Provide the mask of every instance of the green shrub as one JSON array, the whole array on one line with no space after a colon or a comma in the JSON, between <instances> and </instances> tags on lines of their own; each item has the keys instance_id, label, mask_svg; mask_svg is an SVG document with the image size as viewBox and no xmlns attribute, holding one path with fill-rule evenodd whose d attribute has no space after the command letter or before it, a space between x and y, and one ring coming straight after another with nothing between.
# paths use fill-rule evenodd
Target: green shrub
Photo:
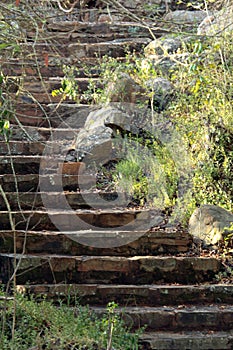
<instances>
[{"instance_id":1,"label":"green shrub","mask_svg":"<svg viewBox=\"0 0 233 350\"><path fill-rule=\"evenodd\" d=\"M76 304L73 308L64 304L57 306L46 300L38 301L33 298L28 299L21 295L16 295L16 299L11 301L7 301L7 306L4 312L1 313L2 319L4 314L5 320L2 326L0 349L5 350L27 350L33 346L39 349L68 350L82 350L86 349L91 350L102 350L107 348L107 344L111 341L112 347L117 350L138 350L138 340L140 332L133 334L129 332L121 318L116 312L117 304L113 303L109 303L105 316L98 316L87 307ZM13 319L15 316L15 325L13 331Z\"/></svg>"},{"instance_id":2,"label":"green shrub","mask_svg":"<svg viewBox=\"0 0 233 350\"><path fill-rule=\"evenodd\" d=\"M232 171L233 161L233 108L232 104L233 88L232 81L233 77L232 64L233 51L230 37L225 36L221 38L207 39L203 42L197 41L190 45L190 63L173 74L173 81L176 85L178 93L176 101L169 107L169 112L179 131L188 147L193 163L194 170L193 189L193 197L197 205L207 203L220 205L232 211L233 205L233 175Z\"/></svg>"}]
</instances>

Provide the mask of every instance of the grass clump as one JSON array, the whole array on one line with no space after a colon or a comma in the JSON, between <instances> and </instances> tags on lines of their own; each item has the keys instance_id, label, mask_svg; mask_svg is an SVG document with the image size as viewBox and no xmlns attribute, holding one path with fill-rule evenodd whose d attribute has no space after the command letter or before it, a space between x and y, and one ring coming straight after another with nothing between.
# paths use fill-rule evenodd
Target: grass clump
<instances>
[{"instance_id":1,"label":"grass clump","mask_svg":"<svg viewBox=\"0 0 233 350\"><path fill-rule=\"evenodd\" d=\"M37 301L34 297L28 298L18 293L12 300L2 301L1 310L1 337L0 348L3 350L22 350L35 349L40 350L44 349L51 350L104 350L108 349L121 350L137 350L139 333L131 334L120 317L115 311L117 304L113 303L109 303L105 316L98 316L86 306L81 306L77 304L73 307L63 304L56 306L47 300Z\"/></svg>"}]
</instances>

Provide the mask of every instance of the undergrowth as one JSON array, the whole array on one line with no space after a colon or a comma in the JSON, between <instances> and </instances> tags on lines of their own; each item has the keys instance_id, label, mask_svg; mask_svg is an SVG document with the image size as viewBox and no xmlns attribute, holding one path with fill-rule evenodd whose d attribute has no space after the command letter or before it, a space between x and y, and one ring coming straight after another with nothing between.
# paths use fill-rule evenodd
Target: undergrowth
<instances>
[{"instance_id":1,"label":"undergrowth","mask_svg":"<svg viewBox=\"0 0 233 350\"><path fill-rule=\"evenodd\" d=\"M16 300L4 300L4 293L1 293L2 299L0 299L1 317L1 338L0 348L3 350L22 350L35 349L40 350L44 349L49 350L113 350L137 350L140 331L131 334L121 318L116 312L117 305L113 302L108 304L106 313L103 317L98 315L85 306L81 306L77 303L72 307L62 302L57 306L46 300L38 300L32 297L28 298L19 293L15 295ZM13 325L12 319L15 319L14 329L12 329Z\"/></svg>"}]
</instances>

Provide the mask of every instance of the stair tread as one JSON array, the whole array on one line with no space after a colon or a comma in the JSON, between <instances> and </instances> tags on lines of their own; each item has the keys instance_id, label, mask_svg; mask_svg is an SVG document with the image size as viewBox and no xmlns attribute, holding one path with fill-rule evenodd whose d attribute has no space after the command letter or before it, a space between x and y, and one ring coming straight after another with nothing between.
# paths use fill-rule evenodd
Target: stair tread
<instances>
[{"instance_id":1,"label":"stair tread","mask_svg":"<svg viewBox=\"0 0 233 350\"><path fill-rule=\"evenodd\" d=\"M142 209L132 208L123 208L125 209L119 208L113 208L109 209L77 209L74 211L78 214L93 214L97 215L114 214L127 214L144 213L148 213L153 212L153 209L141 208ZM11 213L14 214L18 213L25 214L31 213L46 214L46 213L53 214L60 214L73 215L73 211L64 209L60 209L54 208L56 209L50 208L45 208L47 209L39 208L41 209L25 210L20 211L16 210L12 210ZM7 210L3 210L2 209L1 214L7 214L8 212Z\"/></svg>"},{"instance_id":2,"label":"stair tread","mask_svg":"<svg viewBox=\"0 0 233 350\"><path fill-rule=\"evenodd\" d=\"M4 175L6 174L0 174L0 179L2 182L3 183L8 183L15 182L16 179L17 181L17 183L22 182L29 182L33 180L31 179L39 179L39 177L46 178L50 178L51 176L54 178L59 177L60 179L61 175L63 179L77 179L82 178L89 177L93 178L93 175L81 175L83 174L75 175L71 175L61 174L63 175L57 174L44 174L42 175L31 173L27 174L18 174L14 175L12 174L7 174L7 176Z\"/></svg>"},{"instance_id":3,"label":"stair tread","mask_svg":"<svg viewBox=\"0 0 233 350\"><path fill-rule=\"evenodd\" d=\"M187 231L180 229L175 229L171 227L169 228L157 227L159 228L154 228L153 230L149 230L145 232L144 230L135 230L135 232L144 232L144 234L148 234L152 237L155 236L159 236L160 234L166 237L170 237L172 238L182 236L183 234L187 235ZM13 232L19 235L21 234L23 235L27 234L27 236L31 235L54 236L52 235L57 236L62 235L64 234L60 231L46 230L27 230L25 233L25 230L16 230ZM0 230L0 235L9 234L13 234L12 231L13 230L9 230L5 229L7 230ZM98 232L107 232L112 233L114 230L110 228L108 229L103 229L105 230L98 229ZM121 230L122 233L133 232L130 230L123 230L125 229ZM97 230L93 229L91 230L86 231L88 232L97 232L95 231ZM115 231L118 232L119 230L115 228ZM68 232L70 231L65 231Z\"/></svg>"},{"instance_id":4,"label":"stair tread","mask_svg":"<svg viewBox=\"0 0 233 350\"><path fill-rule=\"evenodd\" d=\"M233 283L226 283L228 284L220 283L215 283L193 284L189 285L183 284L146 284L142 285L132 284L114 284L108 285L96 283L72 283L70 284L58 283L56 284L29 284L25 285L25 288L36 287L36 286L40 287L44 287L46 289L52 288L55 289L62 289L67 290L71 287L76 288L80 288L101 289L106 290L115 289L120 291L125 290L130 292L135 289L141 291L150 289L151 290L158 290L163 292L165 289L166 291L173 290L209 290L212 292L214 292L219 289L219 290L227 292L233 292Z\"/></svg>"},{"instance_id":5,"label":"stair tread","mask_svg":"<svg viewBox=\"0 0 233 350\"><path fill-rule=\"evenodd\" d=\"M96 180L96 176L87 174L83 175L80 174L76 175L67 175L65 174L61 175L56 173L40 175L37 172L33 174L31 170L29 173L23 174L16 174L15 176L12 174L0 175L0 183L2 184L4 191L10 192L15 189L15 184L17 181L17 190L20 192L24 192L33 191L38 192L39 180L43 181L43 185L46 186L46 191L48 192L57 190L61 193L61 180L64 189L68 189L73 191L77 191L77 188L82 185L82 189L87 189L93 186Z\"/></svg>"},{"instance_id":6,"label":"stair tread","mask_svg":"<svg viewBox=\"0 0 233 350\"><path fill-rule=\"evenodd\" d=\"M192 331L188 330L190 331L171 332L173 331L158 331L144 332L140 337L141 339L150 338L172 338L170 339L177 338L181 338L185 336L196 337L196 336L201 337L224 337L226 336L233 337L233 330L227 331L214 331L210 332L207 330L199 331L201 330L196 331Z\"/></svg>"},{"instance_id":7,"label":"stair tread","mask_svg":"<svg viewBox=\"0 0 233 350\"><path fill-rule=\"evenodd\" d=\"M39 258L43 259L54 258L58 258L77 259L81 261L95 260L122 261L131 261L146 260L153 261L151 260L160 261L167 261L171 260L184 261L196 261L200 260L204 262L204 261L213 260L213 261L218 260L217 258L210 256L173 256L170 255L166 256L141 255L137 255L132 257L118 256L113 257L105 255L106 256L86 255L81 255L69 256L65 254L24 254L4 253L0 253L0 256L6 256L20 258L24 259L29 258ZM202 268L206 268L204 265ZM198 267L201 268L201 266Z\"/></svg>"},{"instance_id":8,"label":"stair tread","mask_svg":"<svg viewBox=\"0 0 233 350\"><path fill-rule=\"evenodd\" d=\"M119 305L123 306L128 305L134 306L145 305L149 306L174 305L194 305L202 303L206 305L231 303L233 306L233 283L229 284L211 284L209 283L197 285L157 284L146 284L142 285L132 284L112 284L108 285L95 283L79 283L63 284L36 284L18 285L17 288L22 291L36 295L41 294L50 298L55 298L61 296L66 297L74 295L78 295L80 298L80 302L86 303L93 305L105 305L110 301L115 301Z\"/></svg>"},{"instance_id":9,"label":"stair tread","mask_svg":"<svg viewBox=\"0 0 233 350\"><path fill-rule=\"evenodd\" d=\"M226 312L233 312L233 304L229 305L230 304L212 304L210 305L188 305L166 306L168 305L162 306L118 306L115 312L123 313L140 314L144 315L152 313L158 313L163 312L168 313L172 312L177 314L180 313L196 313L200 314L201 312L205 313L209 313ZM104 306L91 306L91 308L97 312L106 312L107 308ZM232 325L233 323L233 317L232 319Z\"/></svg>"},{"instance_id":10,"label":"stair tread","mask_svg":"<svg viewBox=\"0 0 233 350\"><path fill-rule=\"evenodd\" d=\"M233 330L222 331L214 330L209 331L208 328L201 331L199 330L185 330L177 332L169 330L170 331L144 332L140 337L140 341L146 349L151 350L192 350L217 350L232 349L233 345Z\"/></svg>"},{"instance_id":11,"label":"stair tread","mask_svg":"<svg viewBox=\"0 0 233 350\"><path fill-rule=\"evenodd\" d=\"M131 325L133 329L143 327L147 330L164 330L168 331L183 330L218 330L216 331L232 330L233 324L233 305L223 304L213 304L211 305L190 305L160 306L156 307L146 306L129 306L119 307L114 311L121 315L127 326ZM98 314L102 315L107 313L107 308L100 306L91 306L90 308Z\"/></svg>"},{"instance_id":12,"label":"stair tread","mask_svg":"<svg viewBox=\"0 0 233 350\"><path fill-rule=\"evenodd\" d=\"M128 284L161 283L161 281L169 283L186 283L190 284L213 280L216 274L220 271L222 266L220 261L216 258L210 257L197 257L155 256L115 256L107 255L103 256L89 255L76 255L72 256L61 254L26 254L0 253L1 266L0 268L6 279L13 268L13 264L15 260L20 261L18 272L19 273L17 283L22 284L27 283L50 283L66 281L68 283L75 283L79 282L86 283L100 283L104 284L121 283L127 281ZM101 243L100 247L108 247L112 248L112 238L110 239L111 245L105 246L107 240L101 233L101 237L93 238L93 247L97 247L96 242ZM83 235L78 240L87 240L86 244L90 244L91 238Z\"/></svg>"}]
</instances>

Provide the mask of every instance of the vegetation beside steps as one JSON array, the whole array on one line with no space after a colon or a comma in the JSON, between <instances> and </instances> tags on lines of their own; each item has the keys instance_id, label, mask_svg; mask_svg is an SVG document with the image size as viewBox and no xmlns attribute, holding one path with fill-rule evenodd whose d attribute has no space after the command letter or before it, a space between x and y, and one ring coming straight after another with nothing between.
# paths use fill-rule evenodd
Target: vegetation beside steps
<instances>
[{"instance_id":1,"label":"vegetation beside steps","mask_svg":"<svg viewBox=\"0 0 233 350\"><path fill-rule=\"evenodd\" d=\"M120 317L115 313L116 303L108 303L106 315L99 317L90 308L82 306L77 303L71 305L65 304L60 299L57 306L46 300L38 300L32 297L28 299L20 294L15 295L14 298L5 298L2 292L0 297L1 317L1 331L0 344L2 350L13 350L19 348L23 350L40 350L44 349L57 350L92 350L123 349L122 344L126 350L138 349L138 342L140 331L131 333Z\"/></svg>"}]
</instances>

